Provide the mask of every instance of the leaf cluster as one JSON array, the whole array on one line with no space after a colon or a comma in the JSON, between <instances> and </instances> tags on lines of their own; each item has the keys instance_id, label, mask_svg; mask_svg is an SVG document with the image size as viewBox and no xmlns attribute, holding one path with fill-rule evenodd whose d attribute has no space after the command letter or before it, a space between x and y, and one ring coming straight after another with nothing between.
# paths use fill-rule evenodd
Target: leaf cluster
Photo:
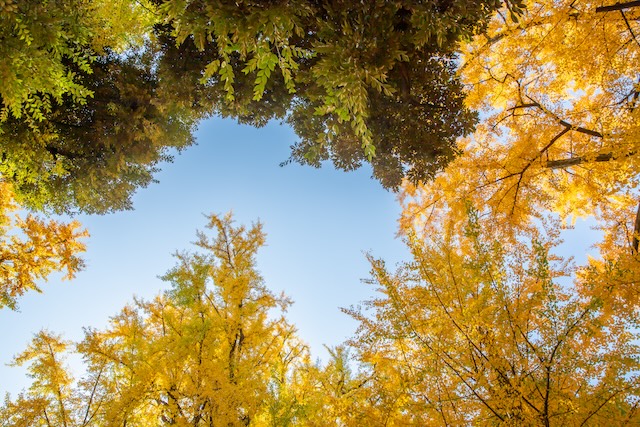
<instances>
[{"instance_id":1,"label":"leaf cluster","mask_svg":"<svg viewBox=\"0 0 640 427\"><path fill-rule=\"evenodd\" d=\"M86 231L80 230L80 224L76 221L65 224L54 220L45 221L32 215L21 217L15 213L18 207L14 200L14 195L10 185L0 182L0 308L6 307L17 309L17 298L29 290L40 291L38 282L44 280L53 272L66 271L65 278L71 279L84 265L78 254L86 248L80 239L87 236Z\"/></svg>"}]
</instances>

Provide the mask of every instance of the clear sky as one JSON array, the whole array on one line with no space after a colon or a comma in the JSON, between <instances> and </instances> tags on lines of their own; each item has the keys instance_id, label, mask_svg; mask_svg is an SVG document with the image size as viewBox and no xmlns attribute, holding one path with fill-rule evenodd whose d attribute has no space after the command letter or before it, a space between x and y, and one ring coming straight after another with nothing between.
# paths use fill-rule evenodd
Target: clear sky
<instances>
[{"instance_id":1,"label":"clear sky","mask_svg":"<svg viewBox=\"0 0 640 427\"><path fill-rule=\"evenodd\" d=\"M404 244L395 237L400 209L394 194L383 189L377 181L371 179L368 166L349 173L337 171L329 163L320 169L294 164L278 167L289 155L289 146L297 140L291 129L276 122L259 129L216 118L203 122L196 135L198 144L177 155L173 163L164 165L156 177L160 182L138 192L134 198L134 210L103 216L78 216L92 236L87 240L86 269L70 282L54 277L42 286L43 294L30 293L21 299L19 311L0 310L0 397L7 391L13 395L30 384L24 369L6 366L16 354L25 348L34 334L44 328L74 340L82 339L82 327L105 327L110 316L114 315L136 295L147 300L169 286L157 278L175 264L172 255L176 250L194 249L195 230L204 229L206 213L225 213L232 210L237 222L247 224L260 219L267 234L267 245L259 252L258 265L268 287L276 293L284 292L295 301L286 317L298 327L300 337L310 345L314 357L327 357L322 345L337 345L353 334L356 324L339 310L366 299L373 294L373 289L359 280L368 277L369 266L364 257L365 251L384 259L389 267L408 257Z\"/></svg>"}]
</instances>

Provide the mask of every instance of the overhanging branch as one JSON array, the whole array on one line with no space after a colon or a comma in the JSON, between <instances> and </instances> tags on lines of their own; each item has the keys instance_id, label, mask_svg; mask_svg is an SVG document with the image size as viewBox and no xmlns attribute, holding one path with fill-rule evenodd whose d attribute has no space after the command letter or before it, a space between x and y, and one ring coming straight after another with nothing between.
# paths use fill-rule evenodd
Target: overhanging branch
<instances>
[{"instance_id":1,"label":"overhanging branch","mask_svg":"<svg viewBox=\"0 0 640 427\"><path fill-rule=\"evenodd\" d=\"M612 11L616 11L623 10L629 8L640 6L640 1L631 1L629 2L617 3L613 5L605 6L601 6L596 8L596 13L602 13Z\"/></svg>"},{"instance_id":2,"label":"overhanging branch","mask_svg":"<svg viewBox=\"0 0 640 427\"><path fill-rule=\"evenodd\" d=\"M633 156L636 152L632 152L616 157L611 153L600 154L593 158L588 158L584 156L571 157L566 159L552 160L546 162L545 167L551 169L555 169L564 168L577 165L584 163L591 162L605 162L619 158L624 158Z\"/></svg>"},{"instance_id":3,"label":"overhanging branch","mask_svg":"<svg viewBox=\"0 0 640 427\"><path fill-rule=\"evenodd\" d=\"M555 169L564 168L581 164L587 160L583 157L573 157L571 158L556 160L547 161L545 167L551 169ZM613 157L613 155L609 153L607 154L601 154L595 157L592 161L599 162L605 162L611 160Z\"/></svg>"},{"instance_id":4,"label":"overhanging branch","mask_svg":"<svg viewBox=\"0 0 640 427\"><path fill-rule=\"evenodd\" d=\"M528 97L532 101L528 103L521 103L512 107L508 108L507 111L514 111L518 109L534 108L538 109L557 120L559 124L570 130L585 134L591 136L599 138L603 138L603 134L597 131L596 131L572 124L562 119L555 114L549 111L536 101Z\"/></svg>"}]
</instances>

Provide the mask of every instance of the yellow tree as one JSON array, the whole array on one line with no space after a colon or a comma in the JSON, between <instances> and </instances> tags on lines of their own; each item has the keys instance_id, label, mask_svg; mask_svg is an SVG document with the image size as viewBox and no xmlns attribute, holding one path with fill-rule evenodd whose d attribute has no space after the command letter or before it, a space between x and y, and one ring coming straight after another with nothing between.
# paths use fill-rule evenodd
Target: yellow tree
<instances>
[{"instance_id":1,"label":"yellow tree","mask_svg":"<svg viewBox=\"0 0 640 427\"><path fill-rule=\"evenodd\" d=\"M640 362L638 358L638 313L614 316L604 315L608 300L581 291L594 286L590 278L554 254L556 224L548 224L549 234L536 229L518 232L514 240L489 217L482 218L470 208L469 220L461 230L454 221L441 220L442 233L423 239L410 235L408 242L414 261L404 264L395 274L388 272L382 261L372 259L372 282L379 287L380 297L367 303L372 312L354 310L350 312L362 322L353 344L371 373L373 394L382 396L369 413L379 415L376 424L392 426L421 425L536 425L543 426L634 425L640 422L637 406L640 401Z\"/></svg>"},{"instance_id":2,"label":"yellow tree","mask_svg":"<svg viewBox=\"0 0 640 427\"><path fill-rule=\"evenodd\" d=\"M15 365L28 364L28 371L33 383L27 391L20 394L13 402L7 398L4 405L0 409L0 425L4 427L28 427L36 425L50 427L82 427L94 425L95 410L101 405L101 397L96 394L97 378L89 378L83 384L88 391L89 395L79 394L74 385L74 379L65 363L65 359L69 351L70 343L58 336L47 331L40 331L34 338L26 350L17 356L14 361Z\"/></svg>"},{"instance_id":3,"label":"yellow tree","mask_svg":"<svg viewBox=\"0 0 640 427\"><path fill-rule=\"evenodd\" d=\"M0 181L0 307L16 308L18 298L29 290L40 291L37 282L47 278L52 273L58 271L66 271L65 278L72 278L78 270L82 268L83 263L78 254L86 249L80 238L87 236L86 231L80 230L80 225L76 220L66 224L52 220L45 221L32 215L21 217L15 213L18 209L11 186Z\"/></svg>"},{"instance_id":4,"label":"yellow tree","mask_svg":"<svg viewBox=\"0 0 640 427\"><path fill-rule=\"evenodd\" d=\"M273 317L269 312L278 307L284 311L290 302L286 298L274 296L265 286L255 267L255 253L264 243L264 234L259 223L247 230L244 226L234 227L230 215L224 217L210 216L209 227L217 232L213 239L199 232L197 244L205 253L177 253L178 264L163 277L173 288L149 302L137 301L113 319L110 327L103 331L89 330L80 350L94 367L104 367L111 374L103 376L102 387L113 393L104 411L105 421L117 425L141 424L198 426L203 425L241 426L254 424L268 399L268 383L276 364L283 361L281 354L295 337L293 328L281 317ZM295 358L305 349L301 348L289 357Z\"/></svg>"},{"instance_id":5,"label":"yellow tree","mask_svg":"<svg viewBox=\"0 0 640 427\"><path fill-rule=\"evenodd\" d=\"M469 90L468 105L481 110L481 122L474 136L460 143L464 153L431 183L417 186L405 185L403 228L428 235L439 232L431 220L435 212L444 212L452 218L459 218L458 227L463 227L467 202L507 229L534 226L536 217L551 211L563 218L591 217L604 236L598 246L602 259L590 261L589 271L594 283L591 293L604 292L613 287L618 296L610 299L610 310L626 310L635 305L640 295L634 285L640 280L640 261L637 257L640 226L637 183L640 164L638 155L640 140L638 61L640 52L640 10L635 2L541 0L524 2L527 10L515 20L509 18L506 9L495 15L486 33L478 36L462 48L460 75Z\"/></svg>"},{"instance_id":6,"label":"yellow tree","mask_svg":"<svg viewBox=\"0 0 640 427\"><path fill-rule=\"evenodd\" d=\"M297 371L308 364L308 349L296 337L295 330L282 316L274 316L273 310L279 307L282 313L291 302L283 296L277 297L267 289L255 267L255 256L265 239L259 223L249 228L233 226L231 216L211 216L208 227L217 232L213 238L199 232L197 245L205 251L198 253L177 253L178 264L163 277L172 287L151 301L136 301L114 316L106 330L87 329L85 338L76 348L86 363L86 375L75 384L60 360L66 346L59 338L41 332L27 350L15 360L19 363L29 363L34 382L27 393L6 402L0 413L5 420L3 427L43 423L48 426L156 426L160 425L205 426L294 425L303 415L304 397L298 389L306 380Z\"/></svg>"},{"instance_id":7,"label":"yellow tree","mask_svg":"<svg viewBox=\"0 0 640 427\"><path fill-rule=\"evenodd\" d=\"M368 375L357 368L357 360L350 354L350 350L345 344L332 348L327 347L329 358L324 365L319 364L303 366L299 371L304 374L307 383L298 388L304 392L305 411L303 416L296 425L308 427L333 426L353 426L372 425L363 408L363 404L369 397L366 386L369 381Z\"/></svg>"},{"instance_id":8,"label":"yellow tree","mask_svg":"<svg viewBox=\"0 0 640 427\"><path fill-rule=\"evenodd\" d=\"M309 348L292 334L292 330L287 330L282 337L285 343L280 352L276 354L270 365L270 375L267 382L267 388L268 392L259 415L254 420L256 426L275 427L284 427L306 425L304 422L315 409L312 398L315 390L315 380L313 366L310 361Z\"/></svg>"}]
</instances>

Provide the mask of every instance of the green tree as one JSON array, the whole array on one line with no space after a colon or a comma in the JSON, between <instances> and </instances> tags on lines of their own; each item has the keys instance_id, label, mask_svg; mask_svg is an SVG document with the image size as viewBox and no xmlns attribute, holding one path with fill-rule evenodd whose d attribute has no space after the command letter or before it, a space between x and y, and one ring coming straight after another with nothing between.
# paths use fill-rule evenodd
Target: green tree
<instances>
[{"instance_id":1,"label":"green tree","mask_svg":"<svg viewBox=\"0 0 640 427\"><path fill-rule=\"evenodd\" d=\"M92 96L79 103L68 97L51 105L49 111L42 113L42 120L31 123L10 116L2 125L0 147L4 161L0 166L0 174L5 180L12 183L22 203L30 208L51 209L57 212L72 212L78 210L91 213L99 213L131 208L130 197L136 189L151 182L158 162L170 159L168 149L172 147L180 149L192 143L193 121L186 112L158 94L158 79L152 70L152 64L142 55L119 56L113 53L106 53L92 61L91 73L82 75L79 80L85 88L91 90Z\"/></svg>"},{"instance_id":2,"label":"green tree","mask_svg":"<svg viewBox=\"0 0 640 427\"><path fill-rule=\"evenodd\" d=\"M344 1L248 2L222 1L215 3L202 1L60 0L35 3L24 0L9 0L2 4L0 50L7 59L0 68L3 84L0 94L0 153L3 158L1 176L13 183L19 198L29 207L62 211L106 212L130 207L130 194L138 187L148 184L159 161L165 158L168 148L189 146L195 120L216 113L259 126L274 118L287 120L300 137L288 159L317 166L330 158L337 167L348 170L370 161L376 178L387 188L396 188L405 175L415 182L430 179L459 154L455 139L473 131L477 115L463 104L465 94L456 74L458 41L481 31L501 2L497 0L416 2L382 1L356 3ZM508 7L517 12L519 0L509 0ZM144 40L147 44L139 55L133 52Z\"/></svg>"},{"instance_id":3,"label":"green tree","mask_svg":"<svg viewBox=\"0 0 640 427\"><path fill-rule=\"evenodd\" d=\"M33 123L42 119L42 114L51 108L52 103L62 102L64 97L69 97L75 101L82 102L91 96L92 92L81 81L81 73L90 73L94 56L103 54L106 48L121 52L141 43L152 22L152 16L145 1L115 0L45 0L36 2L25 0L5 0L0 5L0 50L3 60L0 67L0 124L11 116Z\"/></svg>"},{"instance_id":4,"label":"green tree","mask_svg":"<svg viewBox=\"0 0 640 427\"><path fill-rule=\"evenodd\" d=\"M0 53L3 59L0 69L0 179L12 184L19 202L29 208L67 212L82 211L100 213L130 208L130 195L139 187L149 184L158 163L169 158L169 148L181 148L192 143L191 132L195 123L189 112L158 92L158 80L151 55L143 53L142 44L148 37L153 15L144 2L124 0L102 0L94 2L79 0L62 0L37 2L7 0L0 10Z\"/></svg>"},{"instance_id":5,"label":"green tree","mask_svg":"<svg viewBox=\"0 0 640 427\"><path fill-rule=\"evenodd\" d=\"M273 118L286 118L301 139L292 149L292 160L319 166L322 160L331 158L336 166L343 169L355 169L364 161L371 161L375 175L385 187L396 188L404 175L416 181L428 179L457 155L456 138L472 131L477 116L463 105L464 93L455 73L457 41L480 31L501 1L435 1L431 2L381 1L364 2L332 1L217 2L158 0L156 4L165 25L155 27L166 54L165 68L191 83L199 81L198 88L187 93L199 107L259 126ZM184 60L187 53L195 57L194 64ZM507 2L516 11L518 2ZM175 66L176 60L187 66Z\"/></svg>"}]
</instances>

